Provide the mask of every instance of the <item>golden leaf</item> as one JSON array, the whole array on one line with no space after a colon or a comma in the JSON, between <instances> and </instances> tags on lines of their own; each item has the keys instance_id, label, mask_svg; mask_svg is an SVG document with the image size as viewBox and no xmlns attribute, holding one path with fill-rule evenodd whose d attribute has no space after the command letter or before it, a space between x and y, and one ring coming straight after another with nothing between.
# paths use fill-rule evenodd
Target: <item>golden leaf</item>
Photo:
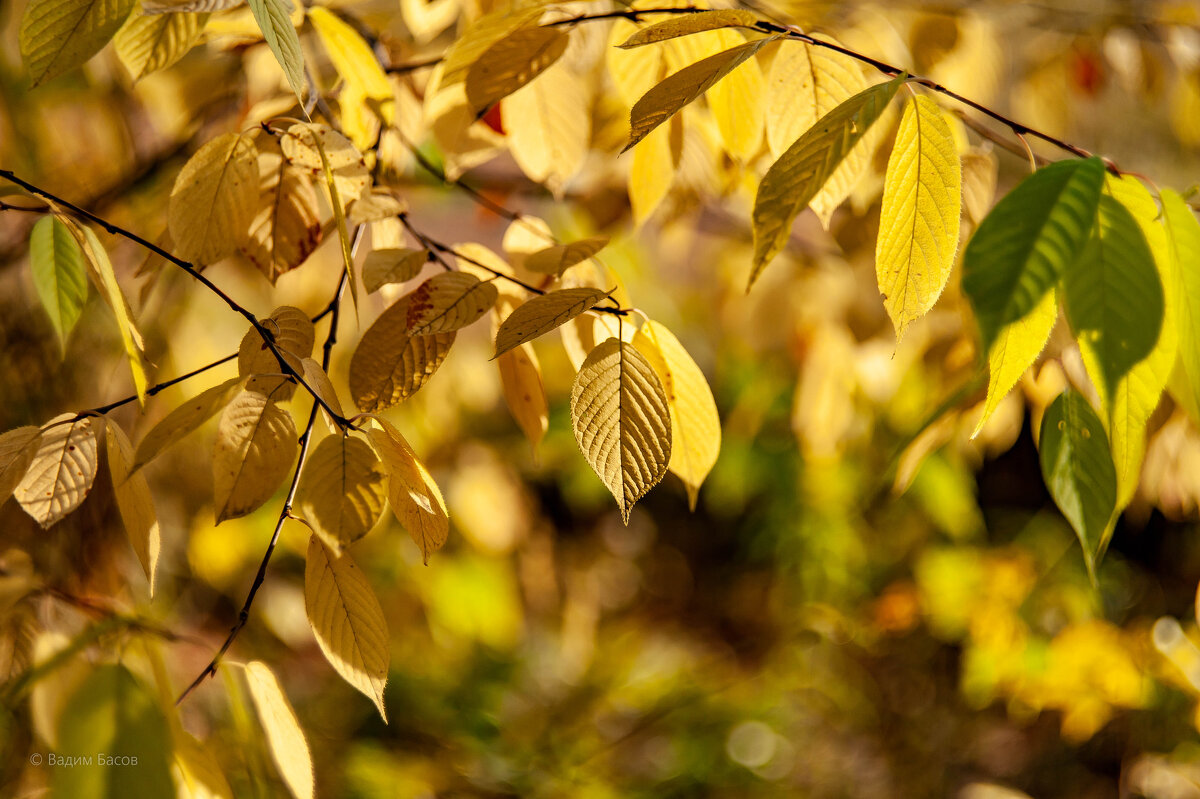
<instances>
[{"instance_id":1,"label":"golden leaf","mask_svg":"<svg viewBox=\"0 0 1200 799\"><path fill-rule=\"evenodd\" d=\"M498 293L494 282L482 282L476 276L462 272L445 272L434 276L424 282L408 296L408 335L419 336L455 331L475 322L495 305Z\"/></svg>"},{"instance_id":2,"label":"golden leaf","mask_svg":"<svg viewBox=\"0 0 1200 799\"><path fill-rule=\"evenodd\" d=\"M467 99L474 113L479 115L495 103L511 94L534 79L561 57L569 41L569 36L558 28L533 26L515 30L488 47L471 65L467 72L465 82Z\"/></svg>"},{"instance_id":3,"label":"golden leaf","mask_svg":"<svg viewBox=\"0 0 1200 799\"><path fill-rule=\"evenodd\" d=\"M496 357L525 342L539 337L587 311L608 296L610 292L592 288L575 288L549 292L535 297L519 306L503 320L496 336Z\"/></svg>"},{"instance_id":4,"label":"golden leaf","mask_svg":"<svg viewBox=\"0 0 1200 799\"><path fill-rule=\"evenodd\" d=\"M239 249L253 262L273 285L282 274L301 265L320 243L323 237L317 194L308 171L293 165L284 158L281 146L276 137L260 134L257 138L259 176L257 210L249 226L248 233Z\"/></svg>"},{"instance_id":5,"label":"golden leaf","mask_svg":"<svg viewBox=\"0 0 1200 799\"><path fill-rule=\"evenodd\" d=\"M443 362L455 338L454 332L417 336L408 335L408 298L403 298L383 312L363 335L351 359L349 374L350 393L360 411L378 411L399 403L419 390Z\"/></svg>"},{"instance_id":6,"label":"golden leaf","mask_svg":"<svg viewBox=\"0 0 1200 799\"><path fill-rule=\"evenodd\" d=\"M20 51L34 87L82 64L102 49L123 24L135 5L134 0L33 0L26 5L21 21L19 36Z\"/></svg>"},{"instance_id":7,"label":"golden leaf","mask_svg":"<svg viewBox=\"0 0 1200 799\"><path fill-rule=\"evenodd\" d=\"M179 257L203 267L233 253L243 241L254 219L259 200L259 170L256 150L251 135L228 133L210 140L195 153L178 175L171 193L168 208L168 227Z\"/></svg>"},{"instance_id":8,"label":"golden leaf","mask_svg":"<svg viewBox=\"0 0 1200 799\"><path fill-rule=\"evenodd\" d=\"M282 390L281 386L274 396L247 390L237 395L225 409L219 421L213 463L216 523L246 515L265 503L283 480L296 455L298 447L295 425L290 415L275 404Z\"/></svg>"},{"instance_id":9,"label":"golden leaf","mask_svg":"<svg viewBox=\"0 0 1200 799\"><path fill-rule=\"evenodd\" d=\"M180 13L160 14L143 13L130 16L114 37L113 44L118 56L135 82L152 73L171 66L184 56L196 42L207 20L207 14Z\"/></svg>"},{"instance_id":10,"label":"golden leaf","mask_svg":"<svg viewBox=\"0 0 1200 799\"><path fill-rule=\"evenodd\" d=\"M379 416L372 415L372 419L378 423L381 430L368 430L368 435L388 475L388 499L395 515L421 550L426 564L431 552L441 549L448 537L449 521L444 500L438 486L401 433L391 423Z\"/></svg>"},{"instance_id":11,"label":"golden leaf","mask_svg":"<svg viewBox=\"0 0 1200 799\"><path fill-rule=\"evenodd\" d=\"M139 442L131 471L136 471L154 458L161 452L199 427L219 410L225 407L242 388L242 377L237 377L206 390L199 395L177 407L155 425Z\"/></svg>"},{"instance_id":12,"label":"golden leaf","mask_svg":"<svg viewBox=\"0 0 1200 799\"><path fill-rule=\"evenodd\" d=\"M251 327L244 336L239 348L238 361L239 374L244 377L251 377L246 386L247 391L256 391L272 396L276 400L291 399L297 386L289 377L281 376L264 377L260 375L281 375L282 368L277 357L255 328ZM273 310L269 317L260 321L269 334L289 365L299 373L303 370L302 359L311 356L315 338L314 328L306 313L292 306L282 306Z\"/></svg>"},{"instance_id":13,"label":"golden leaf","mask_svg":"<svg viewBox=\"0 0 1200 799\"><path fill-rule=\"evenodd\" d=\"M429 259L429 251L406 248L384 248L374 250L367 255L362 270L362 278L364 286L369 294L377 291L384 285L406 282L419 274Z\"/></svg>"},{"instance_id":14,"label":"golden leaf","mask_svg":"<svg viewBox=\"0 0 1200 799\"><path fill-rule=\"evenodd\" d=\"M149 487L143 474L133 472L134 452L131 442L116 422L106 416L106 450L117 506L130 542L147 577L149 584L149 594L153 596L156 583L156 574L161 545L160 530Z\"/></svg>"},{"instance_id":15,"label":"golden leaf","mask_svg":"<svg viewBox=\"0 0 1200 799\"><path fill-rule=\"evenodd\" d=\"M76 419L75 415L67 413L54 418L43 427L40 441L35 455L22 479L15 488L14 495L20 505L46 530L78 507L86 497L92 486L98 467L97 453L98 443L90 416Z\"/></svg>"},{"instance_id":16,"label":"golden leaf","mask_svg":"<svg viewBox=\"0 0 1200 799\"><path fill-rule=\"evenodd\" d=\"M383 467L370 447L363 440L336 432L321 441L306 462L297 493L299 510L323 542L337 553L345 546L366 535L377 523L383 511L385 492Z\"/></svg>"},{"instance_id":17,"label":"golden leaf","mask_svg":"<svg viewBox=\"0 0 1200 799\"><path fill-rule=\"evenodd\" d=\"M525 175L535 182L543 183L557 196L561 197L567 183L582 167L588 154L591 135L591 95L579 77L561 64L546 70L539 79L516 91L504 101L500 108L511 154Z\"/></svg>"},{"instance_id":18,"label":"golden leaf","mask_svg":"<svg viewBox=\"0 0 1200 799\"><path fill-rule=\"evenodd\" d=\"M0 438L0 505L8 498L24 477L39 449L41 438L41 429L34 426L24 426L7 431Z\"/></svg>"},{"instance_id":19,"label":"golden leaf","mask_svg":"<svg viewBox=\"0 0 1200 799\"><path fill-rule=\"evenodd\" d=\"M538 273L560 276L569 268L592 257L606 246L610 240L606 238L589 238L540 250L528 256L524 262L525 268Z\"/></svg>"},{"instance_id":20,"label":"golden leaf","mask_svg":"<svg viewBox=\"0 0 1200 799\"><path fill-rule=\"evenodd\" d=\"M252 661L245 666L245 673L251 696L266 735L268 748L284 782L295 799L314 799L314 779L311 755L308 745L293 709L282 690L276 677L267 665L259 661Z\"/></svg>"}]
</instances>

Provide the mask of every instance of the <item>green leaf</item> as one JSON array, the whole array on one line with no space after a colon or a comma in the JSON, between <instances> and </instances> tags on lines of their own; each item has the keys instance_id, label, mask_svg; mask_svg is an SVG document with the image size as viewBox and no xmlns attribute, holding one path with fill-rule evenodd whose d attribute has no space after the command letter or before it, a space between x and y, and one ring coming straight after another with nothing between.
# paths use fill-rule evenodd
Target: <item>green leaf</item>
<instances>
[{"instance_id":1,"label":"green leaf","mask_svg":"<svg viewBox=\"0 0 1200 799\"><path fill-rule=\"evenodd\" d=\"M622 49L630 49L679 37L707 31L731 27L754 28L758 18L750 11L739 9L722 9L699 12L687 15L675 16L637 31L618 47Z\"/></svg>"},{"instance_id":2,"label":"green leaf","mask_svg":"<svg viewBox=\"0 0 1200 799\"><path fill-rule=\"evenodd\" d=\"M765 267L786 244L795 217L811 202L846 156L879 118L906 78L902 75L886 83L873 86L851 97L824 116L807 132L794 142L768 170L758 188L753 214L755 248L750 285L754 283Z\"/></svg>"},{"instance_id":3,"label":"green leaf","mask_svg":"<svg viewBox=\"0 0 1200 799\"><path fill-rule=\"evenodd\" d=\"M305 84L303 55L298 34L292 22L287 8L283 0L246 0L268 46L274 54L298 100L302 105Z\"/></svg>"},{"instance_id":4,"label":"green leaf","mask_svg":"<svg viewBox=\"0 0 1200 799\"><path fill-rule=\"evenodd\" d=\"M118 31L134 7L135 0L31 0L24 10L19 36L20 50L34 87L82 64L98 52Z\"/></svg>"},{"instance_id":5,"label":"green leaf","mask_svg":"<svg viewBox=\"0 0 1200 799\"><path fill-rule=\"evenodd\" d=\"M1099 159L1061 161L1036 171L1000 200L973 235L964 253L962 287L975 310L984 348L989 350L1002 328L1033 310L1084 248L1093 225L1105 168Z\"/></svg>"},{"instance_id":6,"label":"green leaf","mask_svg":"<svg viewBox=\"0 0 1200 799\"><path fill-rule=\"evenodd\" d=\"M68 227L51 215L46 215L35 224L31 234L30 245L31 268L34 286L64 348L66 339L78 320L87 296L86 270L83 253Z\"/></svg>"},{"instance_id":7,"label":"green leaf","mask_svg":"<svg viewBox=\"0 0 1200 799\"><path fill-rule=\"evenodd\" d=\"M53 768L53 796L65 799L117 799L125 797L175 797L175 791L170 772L170 733L166 719L154 696L124 666L106 665L98 668L87 677L66 704L58 723L58 757L76 758L72 767Z\"/></svg>"},{"instance_id":8,"label":"green leaf","mask_svg":"<svg viewBox=\"0 0 1200 799\"><path fill-rule=\"evenodd\" d=\"M952 270L959 239L961 203L961 167L952 133L939 107L931 99L917 96L906 105L886 172L876 253L876 273L885 306L895 326L898 340L902 338L907 325L930 310L943 290Z\"/></svg>"},{"instance_id":9,"label":"green leaf","mask_svg":"<svg viewBox=\"0 0 1200 799\"><path fill-rule=\"evenodd\" d=\"M630 139L621 152L629 150L657 127L700 96L745 61L755 55L762 46L779 37L770 37L739 45L703 59L672 74L649 90L632 108L630 120L631 130Z\"/></svg>"},{"instance_id":10,"label":"green leaf","mask_svg":"<svg viewBox=\"0 0 1200 799\"><path fill-rule=\"evenodd\" d=\"M1172 382L1172 393L1192 416L1193 420L1200 420L1200 222L1178 193L1168 189L1161 192L1163 212L1173 270L1171 286L1167 293L1172 301L1173 314L1178 336L1178 365L1176 378Z\"/></svg>"},{"instance_id":11,"label":"green leaf","mask_svg":"<svg viewBox=\"0 0 1200 799\"><path fill-rule=\"evenodd\" d=\"M1103 425L1085 398L1077 392L1069 389L1058 396L1044 414L1039 435L1040 462L1043 478L1055 502L1075 531L1082 545L1089 572L1094 577L1095 567L1107 544L1116 502L1116 475Z\"/></svg>"},{"instance_id":12,"label":"green leaf","mask_svg":"<svg viewBox=\"0 0 1200 799\"><path fill-rule=\"evenodd\" d=\"M1099 368L1097 385L1107 404L1121 378L1149 354L1157 342L1161 331L1164 308L1163 291L1151 251L1135 219L1118 200L1107 194L1101 194L1092 233L1080 257L1068 263L1064 275L1064 303L1068 318L1083 350L1087 351Z\"/></svg>"}]
</instances>

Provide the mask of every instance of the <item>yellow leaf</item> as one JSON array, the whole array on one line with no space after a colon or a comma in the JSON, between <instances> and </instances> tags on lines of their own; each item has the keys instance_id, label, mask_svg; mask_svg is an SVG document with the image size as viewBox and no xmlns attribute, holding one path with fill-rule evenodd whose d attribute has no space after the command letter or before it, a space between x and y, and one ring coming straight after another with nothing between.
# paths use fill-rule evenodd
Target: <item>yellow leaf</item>
<instances>
[{"instance_id":1,"label":"yellow leaf","mask_svg":"<svg viewBox=\"0 0 1200 799\"><path fill-rule=\"evenodd\" d=\"M325 404L340 416L345 416L335 389L329 377L319 362L311 358L304 358L302 362L304 379L308 385ZM331 429L336 431L338 428L334 420L322 409L325 417Z\"/></svg>"},{"instance_id":2,"label":"yellow leaf","mask_svg":"<svg viewBox=\"0 0 1200 799\"><path fill-rule=\"evenodd\" d=\"M437 93L426 97L425 115L428 121L428 126L446 159L445 165L446 175L451 180L455 179L465 171L492 158L504 144L506 139L487 125L478 120L467 103L464 86L460 82L448 86Z\"/></svg>"},{"instance_id":3,"label":"yellow leaf","mask_svg":"<svg viewBox=\"0 0 1200 799\"><path fill-rule=\"evenodd\" d=\"M494 43L470 66L465 79L466 95L473 112L478 116L494 104L527 84L556 62L566 49L570 37L559 28L534 26L515 30Z\"/></svg>"},{"instance_id":4,"label":"yellow leaf","mask_svg":"<svg viewBox=\"0 0 1200 799\"><path fill-rule=\"evenodd\" d=\"M323 174L327 163L339 198L350 204L366 197L371 181L371 177L362 155L346 137L324 125L303 123L296 123L278 140L284 156L295 166L310 170L313 175Z\"/></svg>"},{"instance_id":5,"label":"yellow leaf","mask_svg":"<svg viewBox=\"0 0 1200 799\"><path fill-rule=\"evenodd\" d=\"M43 529L47 529L73 511L83 502L91 488L97 471L97 439L90 416L75 420L75 414L64 414L51 420L42 429L42 434L36 453L25 474L15 489L14 496L23 509L38 522Z\"/></svg>"},{"instance_id":6,"label":"yellow leaf","mask_svg":"<svg viewBox=\"0 0 1200 799\"><path fill-rule=\"evenodd\" d=\"M525 342L539 337L587 311L608 296L610 292L592 288L575 288L553 291L533 298L518 307L503 320L496 336L496 357Z\"/></svg>"},{"instance_id":7,"label":"yellow leaf","mask_svg":"<svg viewBox=\"0 0 1200 799\"><path fill-rule=\"evenodd\" d=\"M384 285L405 282L412 279L423 269L429 258L429 251L404 248L386 248L374 250L367 255L362 270L362 278L364 286L369 294L377 291Z\"/></svg>"},{"instance_id":8,"label":"yellow leaf","mask_svg":"<svg viewBox=\"0 0 1200 799\"><path fill-rule=\"evenodd\" d=\"M134 7L134 0L31 0L25 8L21 21L19 36L20 51L33 87L82 64L98 52L120 28Z\"/></svg>"},{"instance_id":9,"label":"yellow leaf","mask_svg":"<svg viewBox=\"0 0 1200 799\"><path fill-rule=\"evenodd\" d=\"M619 45L621 49L630 49L679 37L723 28L738 27L754 28L757 18L751 11L738 9L720 9L672 17L639 30Z\"/></svg>"},{"instance_id":10,"label":"yellow leaf","mask_svg":"<svg viewBox=\"0 0 1200 799\"><path fill-rule=\"evenodd\" d=\"M549 409L539 362L531 343L526 342L496 358L500 374L503 395L512 415L530 442L535 463L537 459L537 448L549 427ZM515 303L514 298L502 297L496 309L495 320L508 313Z\"/></svg>"},{"instance_id":11,"label":"yellow leaf","mask_svg":"<svg viewBox=\"0 0 1200 799\"><path fill-rule=\"evenodd\" d=\"M509 33L539 18L544 10L539 4L521 8L502 7L480 18L458 38L446 53L440 87L445 87L464 81L472 65L495 43Z\"/></svg>"},{"instance_id":12,"label":"yellow leaf","mask_svg":"<svg viewBox=\"0 0 1200 799\"><path fill-rule=\"evenodd\" d=\"M448 537L449 521L444 500L438 486L401 433L383 417L371 415L381 429L368 431L368 435L388 475L388 499L395 515L421 550L426 563L431 552L441 549Z\"/></svg>"},{"instance_id":13,"label":"yellow leaf","mask_svg":"<svg viewBox=\"0 0 1200 799\"><path fill-rule=\"evenodd\" d=\"M106 450L117 506L131 544L147 576L150 596L154 595L157 568L161 545L160 530L149 487L143 474L133 472L134 451L131 443L124 431L111 419L106 417Z\"/></svg>"},{"instance_id":14,"label":"yellow leaf","mask_svg":"<svg viewBox=\"0 0 1200 799\"><path fill-rule=\"evenodd\" d=\"M1192 417L1193 421L1200 421L1200 266L1200 221L1178 193L1168 189L1161 192L1161 198L1172 264L1171 287L1165 287L1165 293L1173 310L1178 339L1178 362L1172 382L1172 393Z\"/></svg>"},{"instance_id":15,"label":"yellow leaf","mask_svg":"<svg viewBox=\"0 0 1200 799\"><path fill-rule=\"evenodd\" d=\"M390 81L370 47L354 29L326 8L314 7L308 10L307 17L313 25L325 48L335 69L345 82L364 97L374 101L380 117L385 123L392 124L394 114L394 94Z\"/></svg>"},{"instance_id":16,"label":"yellow leaf","mask_svg":"<svg viewBox=\"0 0 1200 799\"><path fill-rule=\"evenodd\" d=\"M178 792L178 799L233 799L233 794L219 764L195 737L188 733L182 732L174 736L174 759L172 770Z\"/></svg>"},{"instance_id":17,"label":"yellow leaf","mask_svg":"<svg viewBox=\"0 0 1200 799\"><path fill-rule=\"evenodd\" d=\"M387 194L377 193L368 193L350 203L346 209L348 221L356 225L388 219L393 219L408 210L408 205L402 200Z\"/></svg>"},{"instance_id":18,"label":"yellow leaf","mask_svg":"<svg viewBox=\"0 0 1200 799\"><path fill-rule=\"evenodd\" d=\"M500 108L512 156L527 177L536 182L543 183L557 196L562 196L565 185L582 167L588 153L591 135L590 94L578 76L560 64L545 71L539 79L521 88L506 99Z\"/></svg>"},{"instance_id":19,"label":"yellow leaf","mask_svg":"<svg viewBox=\"0 0 1200 799\"><path fill-rule=\"evenodd\" d=\"M203 267L233 253L243 241L255 216L259 198L259 170L256 150L251 135L228 133L209 141L196 152L179 173L171 193L168 208L168 227L179 257Z\"/></svg>"},{"instance_id":20,"label":"yellow leaf","mask_svg":"<svg viewBox=\"0 0 1200 799\"><path fill-rule=\"evenodd\" d=\"M400 10L409 34L420 44L426 44L452 24L458 17L462 9L461 0L436 0L429 2L422 0L400 0Z\"/></svg>"},{"instance_id":21,"label":"yellow leaf","mask_svg":"<svg viewBox=\"0 0 1200 799\"><path fill-rule=\"evenodd\" d=\"M766 42L773 41L775 37L770 37L736 46L688 66L669 76L655 86L636 102L631 112L631 135L622 152L631 148L654 129L704 93L745 61L755 55Z\"/></svg>"},{"instance_id":22,"label":"yellow leaf","mask_svg":"<svg viewBox=\"0 0 1200 799\"><path fill-rule=\"evenodd\" d=\"M92 670L92 665L84 658L72 657L37 680L30 691L29 712L33 728L42 740L52 748L58 749L58 734L59 721L65 705L70 701ZM60 631L46 630L39 633L33 642L32 653L33 666L41 666L70 646L72 640Z\"/></svg>"},{"instance_id":23,"label":"yellow leaf","mask_svg":"<svg viewBox=\"0 0 1200 799\"><path fill-rule=\"evenodd\" d=\"M682 117L677 115L670 120L667 125L658 127L646 137L640 147L635 148L629 175L629 194L633 217L636 225L642 225L667 195L673 183L681 160L683 148L683 130Z\"/></svg>"},{"instance_id":24,"label":"yellow leaf","mask_svg":"<svg viewBox=\"0 0 1200 799\"><path fill-rule=\"evenodd\" d=\"M283 692L277 679L265 663L253 661L245 665L245 673L250 693L266 736L268 747L282 778L295 799L314 799L314 780L312 760L308 745L293 709Z\"/></svg>"},{"instance_id":25,"label":"yellow leaf","mask_svg":"<svg viewBox=\"0 0 1200 799\"><path fill-rule=\"evenodd\" d=\"M620 48L620 44L638 31L637 25L627 20L618 19L611 28L606 55L607 66L619 95L625 106L631 107L665 76L666 58L664 48L653 48L634 53Z\"/></svg>"},{"instance_id":26,"label":"yellow leaf","mask_svg":"<svg viewBox=\"0 0 1200 799\"><path fill-rule=\"evenodd\" d=\"M633 344L651 365L663 386L670 414L671 426L671 454L667 469L683 481L688 495L690 508L694 510L701 485L718 458L721 442L720 420L711 390L703 373L675 336L664 325L646 320L634 337Z\"/></svg>"},{"instance_id":27,"label":"yellow leaf","mask_svg":"<svg viewBox=\"0 0 1200 799\"><path fill-rule=\"evenodd\" d=\"M524 261L525 268L538 273L560 276L569 268L592 257L608 244L608 238L589 238L565 244L553 246L531 254Z\"/></svg>"},{"instance_id":28,"label":"yellow leaf","mask_svg":"<svg viewBox=\"0 0 1200 799\"><path fill-rule=\"evenodd\" d=\"M297 494L299 510L322 541L337 553L345 546L363 537L376 525L383 511L385 491L383 467L367 442L335 432L321 441L306 461Z\"/></svg>"},{"instance_id":29,"label":"yellow leaf","mask_svg":"<svg viewBox=\"0 0 1200 799\"><path fill-rule=\"evenodd\" d=\"M408 300L407 296L386 309L363 335L352 357L349 372L349 388L356 405L362 411L378 411L399 403L419 390L443 362L455 338L455 332L418 336L408 335Z\"/></svg>"},{"instance_id":30,"label":"yellow leaf","mask_svg":"<svg viewBox=\"0 0 1200 799\"><path fill-rule=\"evenodd\" d=\"M611 338L598 346L588 355L574 381L571 398L572 418L576 439L588 463L613 494L626 524L634 504L662 479L667 470L672 450L670 410L663 386L650 363L636 348L615 338Z\"/></svg>"},{"instance_id":31,"label":"yellow leaf","mask_svg":"<svg viewBox=\"0 0 1200 799\"><path fill-rule=\"evenodd\" d=\"M988 353L989 371L990 375L984 410L972 434L972 438L978 435L1001 402L1027 369L1033 365L1045 346L1057 319L1058 313L1057 298L1054 289L1050 289L1026 316L1006 326L1000 333Z\"/></svg>"},{"instance_id":32,"label":"yellow leaf","mask_svg":"<svg viewBox=\"0 0 1200 799\"><path fill-rule=\"evenodd\" d=\"M24 426L7 431L0 438L0 504L6 501L24 477L40 446L41 436L41 429L34 426Z\"/></svg>"},{"instance_id":33,"label":"yellow leaf","mask_svg":"<svg viewBox=\"0 0 1200 799\"><path fill-rule=\"evenodd\" d=\"M281 375L282 368L277 357L255 328L251 327L244 336L239 348L238 361L239 376L252 378L246 384L247 391L257 391L279 400L290 399L294 394L297 386L289 377L281 376L264 377L260 375ZM299 309L291 306L281 306L260 322L269 334L289 365L299 373L303 368L302 359L311 356L315 338L315 330L307 315Z\"/></svg>"},{"instance_id":34,"label":"yellow leaf","mask_svg":"<svg viewBox=\"0 0 1200 799\"><path fill-rule=\"evenodd\" d=\"M937 104L922 95L911 99L903 114L886 174L876 251L876 271L879 288L900 341L908 324L924 315L933 307L950 277L958 245L960 226L961 170L952 134Z\"/></svg>"},{"instance_id":35,"label":"yellow leaf","mask_svg":"<svg viewBox=\"0 0 1200 799\"><path fill-rule=\"evenodd\" d=\"M242 4L246 0L143 0L142 4L143 12L150 15L169 13L204 13L228 10Z\"/></svg>"},{"instance_id":36,"label":"yellow leaf","mask_svg":"<svg viewBox=\"0 0 1200 799\"><path fill-rule=\"evenodd\" d=\"M709 89L706 96L718 133L726 151L736 159L747 161L757 153L762 142L764 123L762 110L766 83L756 59L747 59ZM687 63L745 43L745 36L736 30L720 29L672 42L668 54L668 62L673 61L672 54Z\"/></svg>"},{"instance_id":37,"label":"yellow leaf","mask_svg":"<svg viewBox=\"0 0 1200 799\"><path fill-rule=\"evenodd\" d=\"M821 118L845 101L868 87L859 63L836 52L799 43L785 42L779 48L767 82L767 137L772 156L777 159ZM864 141L849 150L809 203L826 229L833 212L849 195L869 165L871 141Z\"/></svg>"},{"instance_id":38,"label":"yellow leaf","mask_svg":"<svg viewBox=\"0 0 1200 799\"><path fill-rule=\"evenodd\" d=\"M225 407L242 388L242 377L237 377L206 390L199 395L177 407L155 425L139 442L131 471L137 471L161 452L199 427L219 410Z\"/></svg>"},{"instance_id":39,"label":"yellow leaf","mask_svg":"<svg viewBox=\"0 0 1200 799\"><path fill-rule=\"evenodd\" d=\"M385 724L387 720L384 704L384 692L390 660L388 628L382 608L370 584L348 554L339 557L329 552L319 539L313 535L308 544L305 571L305 603L308 619L318 643L327 660L348 683L375 703Z\"/></svg>"},{"instance_id":40,"label":"yellow leaf","mask_svg":"<svg viewBox=\"0 0 1200 799\"><path fill-rule=\"evenodd\" d=\"M295 425L290 415L275 404L278 394L273 396L253 391L242 391L223 411L218 427L213 464L216 523L246 515L255 510L268 500L284 478L294 459L298 448Z\"/></svg>"},{"instance_id":41,"label":"yellow leaf","mask_svg":"<svg viewBox=\"0 0 1200 799\"><path fill-rule=\"evenodd\" d=\"M248 234L239 249L253 262L273 285L282 274L301 265L321 242L323 235L316 190L307 171L293 165L284 158L282 148L276 137L260 133L257 137L258 163L258 191L257 210L249 225Z\"/></svg>"},{"instance_id":42,"label":"yellow leaf","mask_svg":"<svg viewBox=\"0 0 1200 799\"><path fill-rule=\"evenodd\" d=\"M146 390L148 385L144 352L144 340L134 321L126 298L120 287L107 252L90 227L79 225L67 217L58 217L72 233L84 251L89 277L116 316L121 340L128 358L135 387L140 403L144 403Z\"/></svg>"},{"instance_id":43,"label":"yellow leaf","mask_svg":"<svg viewBox=\"0 0 1200 799\"><path fill-rule=\"evenodd\" d=\"M463 272L443 272L428 279L408 296L408 334L413 337L455 331L475 322L495 305L498 294L495 283L481 281L474 275Z\"/></svg>"},{"instance_id":44,"label":"yellow leaf","mask_svg":"<svg viewBox=\"0 0 1200 799\"><path fill-rule=\"evenodd\" d=\"M151 14L144 13L131 15L114 37L113 44L118 56L135 82L152 73L171 66L184 56L194 45L207 20L207 14L178 13L162 14Z\"/></svg>"},{"instance_id":45,"label":"yellow leaf","mask_svg":"<svg viewBox=\"0 0 1200 799\"><path fill-rule=\"evenodd\" d=\"M991 209L995 195L998 176L998 162L995 155L989 150L972 149L962 155L962 200L967 213L973 224L978 225Z\"/></svg>"}]
</instances>

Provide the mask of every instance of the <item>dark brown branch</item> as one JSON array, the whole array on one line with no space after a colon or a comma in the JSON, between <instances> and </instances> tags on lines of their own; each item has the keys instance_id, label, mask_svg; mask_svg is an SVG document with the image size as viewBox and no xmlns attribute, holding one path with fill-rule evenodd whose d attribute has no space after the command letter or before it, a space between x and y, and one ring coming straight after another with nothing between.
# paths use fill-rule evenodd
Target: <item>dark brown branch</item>
<instances>
[{"instance_id":1,"label":"dark brown branch","mask_svg":"<svg viewBox=\"0 0 1200 799\"><path fill-rule=\"evenodd\" d=\"M251 607L257 594L265 579L266 571L277 545L284 524L289 519L311 442L312 434L320 405L314 401L304 430L300 438L300 451L287 496L278 516L273 532L236 621L217 652L209 663L178 697L175 704L179 705L207 678L215 675L220 662L249 620ZM331 362L332 350L337 338L337 330L340 319L341 298L347 286L347 274L343 269L336 292L327 309L330 316L330 326L323 345L322 368L328 371ZM357 231L353 249L356 253L365 228L360 227Z\"/></svg>"},{"instance_id":2,"label":"dark brown branch","mask_svg":"<svg viewBox=\"0 0 1200 799\"><path fill-rule=\"evenodd\" d=\"M302 374L289 363L276 343L274 337L252 312L234 300L201 272L195 265L178 257L135 233L112 223L49 192L18 177L12 171L0 169L0 176L36 195L41 197L70 211L77 216L95 223L111 234L123 237L158 255L186 272L224 302L230 309L244 317L260 336L276 358L283 373L303 387L343 430L351 426L350 422L331 408L305 380Z\"/></svg>"}]
</instances>

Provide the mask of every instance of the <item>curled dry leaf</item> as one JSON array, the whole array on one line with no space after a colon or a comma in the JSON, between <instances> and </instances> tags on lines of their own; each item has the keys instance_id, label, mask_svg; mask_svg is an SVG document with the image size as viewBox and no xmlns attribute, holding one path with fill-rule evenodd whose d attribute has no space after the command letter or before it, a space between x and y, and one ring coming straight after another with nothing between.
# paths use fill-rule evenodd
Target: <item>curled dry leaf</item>
<instances>
[{"instance_id":1,"label":"curled dry leaf","mask_svg":"<svg viewBox=\"0 0 1200 799\"><path fill-rule=\"evenodd\" d=\"M24 476L16 487L14 494L18 502L45 530L79 507L92 487L98 466L97 451L99 446L90 416L76 419L74 414L64 414L51 420L43 429L36 453Z\"/></svg>"}]
</instances>

